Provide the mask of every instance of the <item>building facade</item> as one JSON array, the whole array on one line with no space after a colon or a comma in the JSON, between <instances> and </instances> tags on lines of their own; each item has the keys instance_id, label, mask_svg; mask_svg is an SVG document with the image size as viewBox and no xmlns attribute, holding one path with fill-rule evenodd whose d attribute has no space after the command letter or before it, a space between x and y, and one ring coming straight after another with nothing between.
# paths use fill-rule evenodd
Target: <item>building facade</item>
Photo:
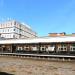
<instances>
[{"instance_id":1,"label":"building facade","mask_svg":"<svg viewBox=\"0 0 75 75\"><path fill-rule=\"evenodd\" d=\"M61 36L65 36L67 34L64 32L60 33L49 33L48 36L53 37Z\"/></svg>"},{"instance_id":2,"label":"building facade","mask_svg":"<svg viewBox=\"0 0 75 75\"><path fill-rule=\"evenodd\" d=\"M10 20L12 21L3 22L5 23L0 23L0 33L1 37L14 39L19 38L31 38L36 37L36 32L35 32L29 27L28 26L28 25L18 22L14 20Z\"/></svg>"},{"instance_id":3,"label":"building facade","mask_svg":"<svg viewBox=\"0 0 75 75\"><path fill-rule=\"evenodd\" d=\"M48 36L51 37L56 37L67 36L75 36L75 33L69 34L67 34L64 32L60 33L49 33Z\"/></svg>"}]
</instances>

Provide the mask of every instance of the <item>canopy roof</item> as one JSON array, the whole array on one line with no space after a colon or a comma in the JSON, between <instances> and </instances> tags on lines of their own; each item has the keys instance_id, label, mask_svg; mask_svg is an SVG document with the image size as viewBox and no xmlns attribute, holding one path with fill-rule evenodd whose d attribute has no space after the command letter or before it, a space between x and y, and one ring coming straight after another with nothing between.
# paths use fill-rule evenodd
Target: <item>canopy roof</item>
<instances>
[{"instance_id":1,"label":"canopy roof","mask_svg":"<svg viewBox=\"0 0 75 75\"><path fill-rule=\"evenodd\" d=\"M59 43L64 42L75 42L75 37L73 36L69 37L71 36L64 36L60 37L41 37L37 38L25 39L12 39L0 40L0 44L18 44L16 43L20 44L23 43L21 44L28 43L56 43L61 42Z\"/></svg>"}]
</instances>

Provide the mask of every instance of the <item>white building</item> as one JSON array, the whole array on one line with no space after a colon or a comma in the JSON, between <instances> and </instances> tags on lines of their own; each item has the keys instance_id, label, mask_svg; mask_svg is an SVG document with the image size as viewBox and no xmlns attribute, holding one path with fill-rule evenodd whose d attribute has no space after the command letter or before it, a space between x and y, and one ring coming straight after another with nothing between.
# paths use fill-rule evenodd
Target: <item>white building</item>
<instances>
[{"instance_id":1,"label":"white building","mask_svg":"<svg viewBox=\"0 0 75 75\"><path fill-rule=\"evenodd\" d=\"M15 38L13 39L18 38L31 38L36 37L36 32L33 31L28 25L18 22L14 20L10 20L12 21L8 21L1 23L0 24L0 33L1 37L8 38Z\"/></svg>"}]
</instances>

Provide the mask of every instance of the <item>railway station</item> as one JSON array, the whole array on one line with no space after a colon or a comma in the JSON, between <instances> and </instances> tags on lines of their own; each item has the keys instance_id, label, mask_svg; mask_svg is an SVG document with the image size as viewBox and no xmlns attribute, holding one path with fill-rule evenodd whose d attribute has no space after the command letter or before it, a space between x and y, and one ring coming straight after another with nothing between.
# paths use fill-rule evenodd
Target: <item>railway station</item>
<instances>
[{"instance_id":1,"label":"railway station","mask_svg":"<svg viewBox=\"0 0 75 75\"><path fill-rule=\"evenodd\" d=\"M22 54L29 54L28 57L30 54L30 56L34 56L32 55L31 54L34 54L35 57L35 53L36 54L38 54L38 55L36 55L37 58L38 56L39 55L41 57L40 55L43 55L44 58L44 55L53 55L54 58L54 55L59 55L60 58L60 55L65 55L74 56L75 54L75 33L69 34L64 33L66 32L58 33L49 33L48 36L40 37L37 36L36 32L33 31L27 24L21 23L17 21L14 20L12 21L5 22L0 24L0 51L1 55L3 53L8 53L6 54L10 53L11 54L15 53L19 54L17 53Z\"/></svg>"}]
</instances>

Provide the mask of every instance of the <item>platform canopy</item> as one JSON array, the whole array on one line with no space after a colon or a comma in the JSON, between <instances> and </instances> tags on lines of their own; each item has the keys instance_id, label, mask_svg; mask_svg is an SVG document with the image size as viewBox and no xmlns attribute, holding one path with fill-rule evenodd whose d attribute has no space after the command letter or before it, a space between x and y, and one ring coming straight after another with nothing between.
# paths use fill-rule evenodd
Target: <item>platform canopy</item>
<instances>
[{"instance_id":1,"label":"platform canopy","mask_svg":"<svg viewBox=\"0 0 75 75\"><path fill-rule=\"evenodd\" d=\"M0 40L0 44L18 44L31 43L58 43L61 42L59 43L64 42L75 42L75 37L73 36L74 37L70 36L72 37L65 36L61 36L63 37L42 37L36 38L24 39L12 39Z\"/></svg>"}]
</instances>

